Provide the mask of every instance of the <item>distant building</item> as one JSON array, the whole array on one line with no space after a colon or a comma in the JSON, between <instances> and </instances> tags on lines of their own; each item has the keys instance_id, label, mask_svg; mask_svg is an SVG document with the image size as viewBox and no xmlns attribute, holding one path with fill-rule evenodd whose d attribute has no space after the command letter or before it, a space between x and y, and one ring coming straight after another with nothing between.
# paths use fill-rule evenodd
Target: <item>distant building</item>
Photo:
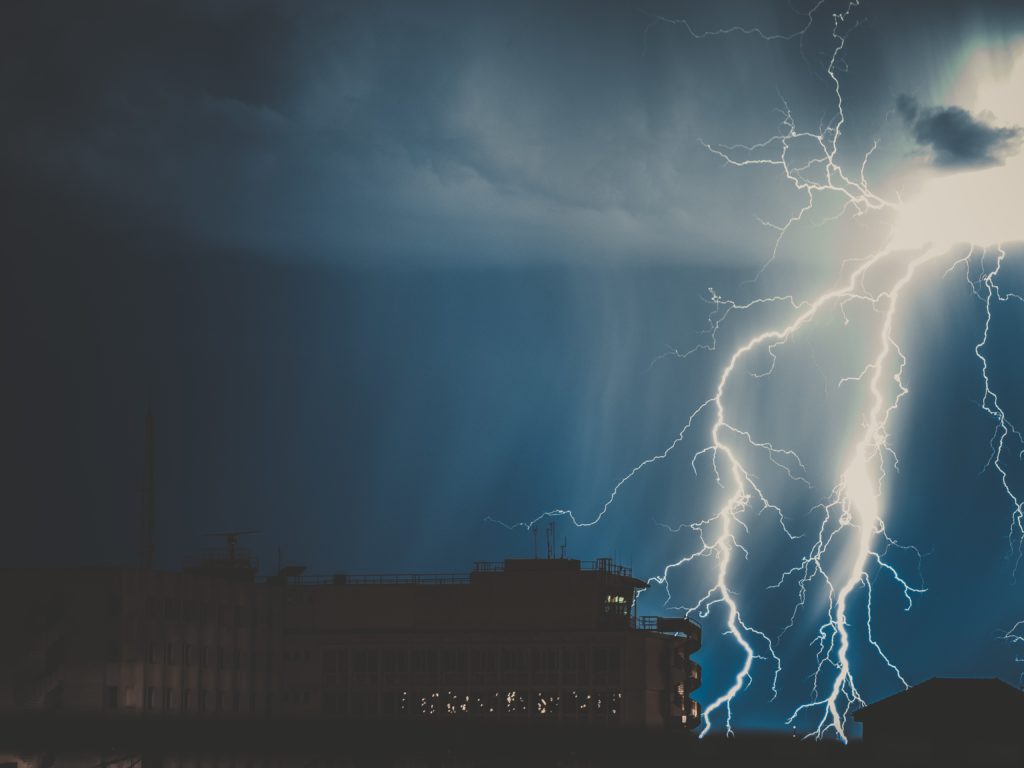
<instances>
[{"instance_id":1,"label":"distant building","mask_svg":"<svg viewBox=\"0 0 1024 768\"><path fill-rule=\"evenodd\" d=\"M910 757L932 757L944 764L962 747L974 765L1016 764L1024 754L1024 692L998 679L934 678L858 710L853 718L863 725L863 739L866 745L893 754L904 754Z\"/></svg>"},{"instance_id":2,"label":"distant building","mask_svg":"<svg viewBox=\"0 0 1024 768\"><path fill-rule=\"evenodd\" d=\"M700 684L700 666L690 658L700 647L700 626L683 618L637 617L631 611L637 591L646 585L609 559L586 562L564 558L507 560L502 563L477 563L470 574L305 577L297 566L260 582L246 553L233 549L183 572L124 569L0 570L0 602L6 611L0 649L0 709L147 713L153 717L464 718L514 722L549 721L691 728L699 721L700 707L691 695Z\"/></svg>"}]
</instances>

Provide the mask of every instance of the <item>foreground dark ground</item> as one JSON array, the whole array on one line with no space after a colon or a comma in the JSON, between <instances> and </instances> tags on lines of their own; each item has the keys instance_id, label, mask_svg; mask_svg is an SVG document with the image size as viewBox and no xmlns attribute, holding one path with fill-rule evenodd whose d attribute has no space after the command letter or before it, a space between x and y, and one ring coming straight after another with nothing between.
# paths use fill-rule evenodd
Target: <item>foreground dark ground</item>
<instances>
[{"instance_id":1,"label":"foreground dark ground","mask_svg":"<svg viewBox=\"0 0 1024 768\"><path fill-rule=\"evenodd\" d=\"M712 766L883 766L926 765L1003 766L1024 764L1024 751L988 744L935 743L883 748L856 742L846 746L833 742L802 741L786 735L741 734L733 738L715 737L699 740L687 733L645 732L614 728L532 727L466 723L297 720L163 720L134 716L19 715L0 716L0 753L32 759L33 765L70 766L128 765L173 767L188 766L575 766L707 765Z\"/></svg>"}]
</instances>

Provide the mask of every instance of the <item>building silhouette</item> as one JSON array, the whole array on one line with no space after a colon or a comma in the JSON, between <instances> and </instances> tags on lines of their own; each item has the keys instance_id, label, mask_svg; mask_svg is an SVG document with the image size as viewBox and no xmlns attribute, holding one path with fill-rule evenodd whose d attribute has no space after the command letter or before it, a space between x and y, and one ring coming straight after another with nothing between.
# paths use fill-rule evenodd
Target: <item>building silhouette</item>
<instances>
[{"instance_id":1,"label":"building silhouette","mask_svg":"<svg viewBox=\"0 0 1024 768\"><path fill-rule=\"evenodd\" d=\"M998 679L932 678L918 685L862 708L854 714L854 719L863 725L863 742L876 753L913 762L922 761L929 764L1020 765L1024 755L1024 692Z\"/></svg>"},{"instance_id":2,"label":"building silhouette","mask_svg":"<svg viewBox=\"0 0 1024 768\"><path fill-rule=\"evenodd\" d=\"M573 723L687 729L696 725L701 709L691 694L700 686L700 667L690 656L700 648L700 627L688 619L634 616L635 596L646 584L609 558L587 562L563 557L508 559L501 563L476 563L471 573L310 577L298 566L284 567L273 577L258 579L255 561L229 537L229 550L209 554L196 566L177 572L143 569L11 569L0 571L0 603L6 607L0 651L0 711L133 715L153 721L247 718L487 721Z\"/></svg>"}]
</instances>

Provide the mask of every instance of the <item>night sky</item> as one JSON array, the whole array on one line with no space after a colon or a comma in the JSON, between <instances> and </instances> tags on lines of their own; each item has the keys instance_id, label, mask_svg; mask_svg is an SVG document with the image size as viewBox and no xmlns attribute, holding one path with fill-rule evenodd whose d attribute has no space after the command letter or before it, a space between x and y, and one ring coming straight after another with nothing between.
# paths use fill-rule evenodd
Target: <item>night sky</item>
<instances>
[{"instance_id":1,"label":"night sky","mask_svg":"<svg viewBox=\"0 0 1024 768\"><path fill-rule=\"evenodd\" d=\"M523 522L560 508L590 521L631 468L665 449L711 390L731 348L780 307L730 316L714 348L681 359L669 353L707 342L708 288L739 302L790 291L803 299L835 282L843 259L866 255L883 240L885 218L843 216L833 200L790 234L765 270L778 233L758 221L786 222L804 203L773 167L733 168L701 144L753 144L775 134L783 100L809 131L834 118L836 97L826 73L835 3L826 2L800 38L813 2L745 3L280 3L8 2L0 10L1 347L3 366L0 558L8 565L130 565L138 562L145 413L151 404L156 419L158 567L180 569L211 543L208 531L255 528L248 542L269 574L281 558L319 573L468 571L474 561L533 554L532 534L487 521ZM924 556L894 555L907 582L928 587L908 614L892 580L876 580L874 635L911 684L939 675L1019 676L1018 649L998 637L1024 616L1024 599L1008 536L1013 508L988 460L994 421L982 410L981 363L974 353L986 318L961 269L945 274L935 265L909 296L898 327L909 386L892 431L901 466L886 479L887 530ZM926 180L1000 167L1020 151L1019 103L1007 115L975 98L984 82L1006 80L1024 43L1024 6L1008 3L875 2L856 7L839 67L846 122L839 152L854 174L877 139L866 172L874 190L889 199L911 198ZM624 484L600 525L578 530L557 518L572 557L617 556L645 579L695 546L685 524L707 517L722 500L706 464L690 469L697 438ZM732 399L746 420L805 456L829 457L859 424L837 383L857 373L858 332L832 317L762 390L743 387ZM733 709L736 726L780 728L794 707L809 698L815 623L808 618L777 644L786 666L774 702L763 663ZM802 547L756 529L759 544L737 577L737 592L773 636L789 618L794 592L764 589L799 560ZM1024 426L1023 303L996 302L987 348L990 376L1008 417ZM703 702L727 688L739 659L714 610L705 621ZM863 642L852 654L862 695L870 702L902 686ZM810 531L821 492L780 483L775 497L798 532ZM1023 248L1007 243L1002 290L1024 294ZM674 573L672 606L704 593L706 571ZM1024 492L1018 442L1006 457L1009 485ZM640 612L666 612L664 590L650 589ZM700 35L736 25L763 32Z\"/></svg>"}]
</instances>

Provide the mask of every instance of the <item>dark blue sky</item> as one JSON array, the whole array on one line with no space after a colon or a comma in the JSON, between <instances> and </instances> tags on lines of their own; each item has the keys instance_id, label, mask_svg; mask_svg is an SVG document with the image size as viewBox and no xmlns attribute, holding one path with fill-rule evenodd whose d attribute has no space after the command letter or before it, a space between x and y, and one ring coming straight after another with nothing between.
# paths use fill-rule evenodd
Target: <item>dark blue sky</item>
<instances>
[{"instance_id":1,"label":"dark blue sky","mask_svg":"<svg viewBox=\"0 0 1024 768\"><path fill-rule=\"evenodd\" d=\"M821 66L829 25L817 25L804 44L737 35L696 40L651 14L690 19L698 30L743 23L790 33L805 21L787 5L605 4L307 4L300 13L270 3L111 4L9 3L1 13L0 96L7 108L0 151L4 279L0 283L0 347L4 358L1 558L11 565L136 562L145 410L151 401L157 420L158 563L176 569L205 545L204 531L257 527L251 542L268 571L282 555L318 571L466 571L474 560L530 553L532 537L484 521L489 516L515 523L561 507L591 519L622 475L669 444L712 385L722 352L650 363L667 350L692 347L707 320L707 287L739 300L782 289L806 292L833 279L838 262L871 242L870 226L799 233L758 285L750 285L774 240L756 219L785 217L797 202L771 173L726 168L697 141L753 142L775 130L780 93L814 127L835 108ZM992 423L977 407L982 383L974 350L984 315L961 276L936 272L903 317L910 388L894 434L902 468L889 484L889 530L925 553L920 572L928 589L907 615L891 582L878 581L875 632L910 682L952 673L1017 677L1013 649L996 636L1024 615L1006 540L1011 511L986 463ZM1006 5L863 3L849 41L844 81L851 159L884 137L875 158L879 188L892 193L980 133L941 133L949 94L971 51L990 46L997 71L1024 18ZM696 443L626 484L602 525L579 531L560 523L571 553L586 559L613 553L646 578L694 544L657 526L699 520L715 505L716 489L689 469ZM847 412L810 405L810 392L835 390L839 373L826 360L856 355L835 326L771 390L749 396L741 407L765 420L790 419L804 445L823 454ZM769 703L763 673L735 707L738 725L775 727L806 697L812 627L799 627L780 644L787 662L779 702ZM1022 422L1020 337L1023 306L997 305L990 368L1009 416ZM763 590L800 552L768 534L738 588L767 624L788 613L791 596ZM726 687L738 660L712 617L704 638L705 700ZM872 700L898 685L874 655L856 651L863 695ZM813 525L809 493L784 498L795 529ZM724 326L720 350L749 331L757 316ZM1009 259L1002 285L1024 294L1024 271ZM895 110L899 94L912 95L921 110L904 121ZM917 567L909 557L899 563L916 585ZM1010 482L1024 483L1014 454ZM643 611L665 610L652 594Z\"/></svg>"}]
</instances>

